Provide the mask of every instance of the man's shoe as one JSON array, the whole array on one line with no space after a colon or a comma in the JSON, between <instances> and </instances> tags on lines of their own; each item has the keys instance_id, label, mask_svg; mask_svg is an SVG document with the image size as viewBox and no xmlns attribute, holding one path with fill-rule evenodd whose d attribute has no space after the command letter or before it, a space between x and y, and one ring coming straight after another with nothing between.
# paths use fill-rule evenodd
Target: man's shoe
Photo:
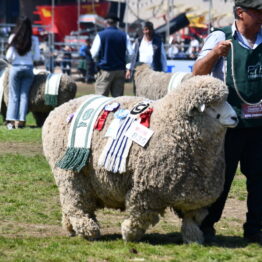
<instances>
[{"instance_id":1,"label":"man's shoe","mask_svg":"<svg viewBox=\"0 0 262 262\"><path fill-rule=\"evenodd\" d=\"M260 233L252 234L244 234L244 240L245 238L248 242L253 243L257 243L262 246L262 232L258 232Z\"/></svg>"},{"instance_id":2,"label":"man's shoe","mask_svg":"<svg viewBox=\"0 0 262 262\"><path fill-rule=\"evenodd\" d=\"M205 243L210 243L214 242L215 238L216 231L213 226L208 227L200 226L201 231L203 232Z\"/></svg>"}]
</instances>

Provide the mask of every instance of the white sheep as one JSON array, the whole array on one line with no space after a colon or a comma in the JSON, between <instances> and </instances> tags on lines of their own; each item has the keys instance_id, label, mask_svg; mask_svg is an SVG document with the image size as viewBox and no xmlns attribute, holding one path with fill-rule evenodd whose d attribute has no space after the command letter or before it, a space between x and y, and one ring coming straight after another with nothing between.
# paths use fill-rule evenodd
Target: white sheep
<instances>
[{"instance_id":1,"label":"white sheep","mask_svg":"<svg viewBox=\"0 0 262 262\"><path fill-rule=\"evenodd\" d=\"M169 207L176 211L182 218L182 235L184 242L203 242L203 236L199 226L206 213L206 207L215 201L223 189L224 177L224 167L223 144L226 128L235 126L237 122L236 114L226 100L228 93L227 88L222 81L209 76L197 76L183 82L178 90L171 92L161 99L152 102L153 111L150 122L150 128L155 132L144 148L133 142L130 150L125 173L115 173L107 171L102 167L98 165L99 158L106 143L105 133L114 115L110 113L103 130L101 131L94 130L92 139L91 154L87 163L79 172L63 169L56 167L57 161L61 159L65 152L70 127L65 118L76 111L79 106L88 96L81 97L70 101L58 107L50 113L43 126L42 135L43 148L44 154L50 165L59 189L62 209L62 224L71 235L80 235L92 239L100 235L99 225L95 215L97 209L105 207L128 211L128 218L123 221L121 228L123 239L127 241L138 241L150 225L155 225L159 220L159 215L163 215L166 208ZM131 109L137 103L144 100L140 97L119 97L114 100L120 104L121 108Z\"/></svg>"},{"instance_id":2,"label":"white sheep","mask_svg":"<svg viewBox=\"0 0 262 262\"><path fill-rule=\"evenodd\" d=\"M33 115L36 121L37 126L41 127L49 113L55 107L45 104L45 86L48 74L46 70L35 75L30 94L29 106L29 110ZM57 105L60 105L66 102L75 97L77 88L76 84L71 77L66 74L62 74L60 82L57 100ZM6 112L8 101L8 96L9 90L8 86L9 82L9 64L3 60L0 60L0 71L5 70L3 80L3 101L1 111L2 114L5 118Z\"/></svg>"},{"instance_id":3,"label":"white sheep","mask_svg":"<svg viewBox=\"0 0 262 262\"><path fill-rule=\"evenodd\" d=\"M143 97L150 99L156 100L161 98L166 95L169 91L178 87L180 83L192 77L191 73L178 72L174 73L169 73L153 71L147 64L141 64L136 67L134 77L134 92L136 96Z\"/></svg>"}]
</instances>

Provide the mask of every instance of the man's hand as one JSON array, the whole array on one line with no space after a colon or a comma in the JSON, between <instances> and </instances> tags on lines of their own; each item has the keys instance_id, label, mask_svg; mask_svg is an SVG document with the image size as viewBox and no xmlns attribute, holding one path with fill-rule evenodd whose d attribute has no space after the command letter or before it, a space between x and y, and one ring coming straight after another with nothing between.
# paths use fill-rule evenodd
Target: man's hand
<instances>
[{"instance_id":1,"label":"man's hand","mask_svg":"<svg viewBox=\"0 0 262 262\"><path fill-rule=\"evenodd\" d=\"M223 56L227 56L229 51L231 47L231 40L226 40L219 42L215 47L213 50L213 51L216 55L220 57Z\"/></svg>"},{"instance_id":2,"label":"man's hand","mask_svg":"<svg viewBox=\"0 0 262 262\"><path fill-rule=\"evenodd\" d=\"M130 79L131 77L131 70L127 70L125 76L126 79Z\"/></svg>"},{"instance_id":3,"label":"man's hand","mask_svg":"<svg viewBox=\"0 0 262 262\"><path fill-rule=\"evenodd\" d=\"M231 40L226 40L219 42L206 56L201 59L197 60L194 65L193 71L193 75L204 75L209 74L211 73L214 66L221 57L226 56L227 56L229 51L231 47Z\"/></svg>"}]
</instances>

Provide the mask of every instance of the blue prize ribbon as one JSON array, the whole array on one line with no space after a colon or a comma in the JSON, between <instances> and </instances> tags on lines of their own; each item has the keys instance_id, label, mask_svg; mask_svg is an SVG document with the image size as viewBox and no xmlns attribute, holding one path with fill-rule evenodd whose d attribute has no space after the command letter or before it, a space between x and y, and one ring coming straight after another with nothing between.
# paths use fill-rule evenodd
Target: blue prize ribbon
<instances>
[{"instance_id":1,"label":"blue prize ribbon","mask_svg":"<svg viewBox=\"0 0 262 262\"><path fill-rule=\"evenodd\" d=\"M121 109L117 110L114 114L114 117L117 119L123 120L124 119L129 115L130 111L126 109Z\"/></svg>"}]
</instances>

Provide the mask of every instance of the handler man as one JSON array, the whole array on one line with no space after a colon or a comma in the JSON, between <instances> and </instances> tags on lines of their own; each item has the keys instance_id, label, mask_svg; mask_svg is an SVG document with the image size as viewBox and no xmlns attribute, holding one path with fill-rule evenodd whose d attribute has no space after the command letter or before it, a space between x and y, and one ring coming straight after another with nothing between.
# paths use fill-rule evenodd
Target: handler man
<instances>
[{"instance_id":1,"label":"handler man","mask_svg":"<svg viewBox=\"0 0 262 262\"><path fill-rule=\"evenodd\" d=\"M235 0L234 12L235 18L233 25L213 32L209 35L194 66L193 74L198 75L210 74L223 80L224 76L224 62L226 59L227 64L226 68L225 79L229 89L228 101L233 106L237 113L240 121L238 127L234 129L228 129L225 140L225 154L226 168L224 190L219 198L209 209L209 214L202 223L201 228L207 242L213 240L215 235L214 224L219 221L239 162L241 171L246 177L247 193L247 208L246 221L243 227L244 231L244 238L251 242L255 242L262 245L262 233L261 231L262 219L262 110L262 32L261 28L262 22L262 0Z\"/></svg>"},{"instance_id":2,"label":"handler man","mask_svg":"<svg viewBox=\"0 0 262 262\"><path fill-rule=\"evenodd\" d=\"M132 45L128 36L126 33L118 29L116 25L119 20L120 19L113 14L109 14L106 19L107 26L104 30L99 32L95 37L91 49L92 58L97 61L98 72L96 76L96 85L95 83L96 94L108 96L110 91L113 97L122 96L124 91L124 87L126 70L126 65L127 59L131 57L133 53Z\"/></svg>"}]
</instances>

